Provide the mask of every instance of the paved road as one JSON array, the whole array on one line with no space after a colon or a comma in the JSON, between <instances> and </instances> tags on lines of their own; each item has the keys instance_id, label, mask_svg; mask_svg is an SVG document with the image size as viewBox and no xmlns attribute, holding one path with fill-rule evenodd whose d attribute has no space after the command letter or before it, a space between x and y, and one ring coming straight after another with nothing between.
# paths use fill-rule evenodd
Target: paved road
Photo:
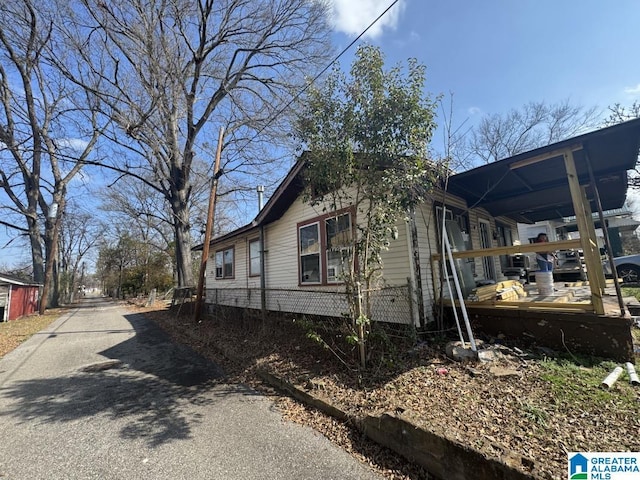
<instances>
[{"instance_id":1,"label":"paved road","mask_svg":"<svg viewBox=\"0 0 640 480\"><path fill-rule=\"evenodd\" d=\"M65 315L0 361L0 479L24 480L47 479L173 479L371 479L380 478L312 430L283 420L269 400L245 386L226 383L221 369L190 350L173 344L159 329L139 315L128 314L118 306L98 298L87 298L79 308Z\"/></svg>"}]
</instances>

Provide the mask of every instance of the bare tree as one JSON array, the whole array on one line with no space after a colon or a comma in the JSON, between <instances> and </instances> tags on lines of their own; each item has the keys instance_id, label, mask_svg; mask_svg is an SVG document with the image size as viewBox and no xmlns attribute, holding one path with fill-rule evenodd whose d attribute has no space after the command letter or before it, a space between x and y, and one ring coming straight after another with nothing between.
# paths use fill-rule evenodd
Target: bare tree
<instances>
[{"instance_id":1,"label":"bare tree","mask_svg":"<svg viewBox=\"0 0 640 480\"><path fill-rule=\"evenodd\" d=\"M600 121L597 107L587 108L571 105L567 99L557 104L547 104L543 102L531 102L518 109L511 110L505 114L496 114L485 116L473 130L466 147L468 158L474 163L489 163L571 137L597 127Z\"/></svg>"},{"instance_id":2,"label":"bare tree","mask_svg":"<svg viewBox=\"0 0 640 480\"><path fill-rule=\"evenodd\" d=\"M108 167L134 176L161 195L170 206L179 286L192 285L190 198L192 194L192 167L195 156L213 157L204 137L221 126L228 132L224 166L227 190L253 189L252 178L270 171L269 163L278 158L278 147L257 153L255 138L281 138L287 118L283 109L302 87L306 77L327 59L329 30L326 20L326 3L320 0L169 0L150 3L142 0L79 0L69 5L67 27L68 43L79 61L66 63L69 78L83 78L81 83L110 107L108 112L118 125L108 137L119 150Z\"/></svg>"},{"instance_id":3,"label":"bare tree","mask_svg":"<svg viewBox=\"0 0 640 480\"><path fill-rule=\"evenodd\" d=\"M8 200L3 206L25 225L31 249L34 279L45 284L41 312L48 303L57 305L57 298L47 298L57 257L57 239L64 210L69 183L80 170L94 148L101 130L96 99L62 78L46 61L46 53L55 41L53 18L40 5L37 10L31 0L0 3L0 139L2 146L0 153L0 187Z\"/></svg>"},{"instance_id":4,"label":"bare tree","mask_svg":"<svg viewBox=\"0 0 640 480\"><path fill-rule=\"evenodd\" d=\"M606 126L613 125L640 117L640 101L635 101L629 106L625 106L619 103L613 105L608 107L609 112L609 116L606 118L604 123Z\"/></svg>"},{"instance_id":5,"label":"bare tree","mask_svg":"<svg viewBox=\"0 0 640 480\"><path fill-rule=\"evenodd\" d=\"M640 117L640 101L635 101L629 106L625 106L619 103L613 105L608 107L609 112L609 116L605 119L604 124L606 126L610 126ZM637 162L633 172L629 175L628 182L629 186L634 189L640 190L640 166Z\"/></svg>"},{"instance_id":6,"label":"bare tree","mask_svg":"<svg viewBox=\"0 0 640 480\"><path fill-rule=\"evenodd\" d=\"M98 243L102 235L102 229L95 215L83 211L78 207L70 202L62 222L59 238L59 261L57 274L59 279L56 284L59 288L58 297L65 303L72 302L80 280L79 275L82 265L88 254Z\"/></svg>"}]
</instances>

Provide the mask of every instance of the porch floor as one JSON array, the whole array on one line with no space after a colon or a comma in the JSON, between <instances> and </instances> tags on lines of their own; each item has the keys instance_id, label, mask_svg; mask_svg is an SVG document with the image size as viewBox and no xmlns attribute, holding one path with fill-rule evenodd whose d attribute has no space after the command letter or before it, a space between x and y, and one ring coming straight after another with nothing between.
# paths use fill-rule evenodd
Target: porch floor
<instances>
[{"instance_id":1,"label":"porch floor","mask_svg":"<svg viewBox=\"0 0 640 480\"><path fill-rule=\"evenodd\" d=\"M569 308L571 304L578 305L587 305L591 303L591 291L587 282L554 282L554 293L551 295L539 295L537 287L535 283L524 285L527 296L521 300L534 303L565 303ZM620 307L615 287L611 282L607 282L607 285L603 294L604 315L609 316L621 316ZM629 311L633 310L632 314L636 311L640 309L640 302L633 297L623 297L623 301Z\"/></svg>"},{"instance_id":2,"label":"porch floor","mask_svg":"<svg viewBox=\"0 0 640 480\"><path fill-rule=\"evenodd\" d=\"M528 283L522 286L527 295L510 295L508 300L501 300L499 295L487 300L479 301L466 301L466 306L473 307L505 309L512 308L531 310L536 310L581 311L592 313L593 309L591 302L591 292L588 282L553 282L553 293L549 295L543 295L539 294L538 286L534 283ZM620 307L614 284L608 281L603 295L604 315L621 317ZM632 297L625 297L623 300L628 311L632 315L640 314L640 302ZM502 284L497 284L498 292Z\"/></svg>"}]
</instances>

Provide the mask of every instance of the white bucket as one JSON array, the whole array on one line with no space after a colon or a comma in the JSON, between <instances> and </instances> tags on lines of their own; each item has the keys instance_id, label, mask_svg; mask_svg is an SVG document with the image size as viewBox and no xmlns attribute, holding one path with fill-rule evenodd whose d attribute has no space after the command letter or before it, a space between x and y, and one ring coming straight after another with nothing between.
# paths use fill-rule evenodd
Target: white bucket
<instances>
[{"instance_id":1,"label":"white bucket","mask_svg":"<svg viewBox=\"0 0 640 480\"><path fill-rule=\"evenodd\" d=\"M548 272L536 271L535 274L535 280L538 291L540 295L549 295L553 294L554 290L553 281L553 272Z\"/></svg>"}]
</instances>

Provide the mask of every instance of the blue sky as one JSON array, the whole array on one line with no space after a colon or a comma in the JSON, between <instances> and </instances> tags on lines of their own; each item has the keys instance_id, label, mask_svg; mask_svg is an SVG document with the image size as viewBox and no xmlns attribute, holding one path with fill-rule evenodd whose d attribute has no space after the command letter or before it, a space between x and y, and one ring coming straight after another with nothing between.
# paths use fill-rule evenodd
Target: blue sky
<instances>
[{"instance_id":1,"label":"blue sky","mask_svg":"<svg viewBox=\"0 0 640 480\"><path fill-rule=\"evenodd\" d=\"M640 2L628 0L609 2L590 0L465 0L400 0L369 33L365 41L380 46L390 66L414 57L427 66L427 90L434 94L454 92L454 125L466 120L471 125L485 114L503 113L532 101L558 102L567 99L573 104L588 107L596 106L604 110L614 103L629 104L640 97L640 63L638 57L640 38L637 33L637 24L640 17ZM391 4L393 0L334 0L335 40L340 49L345 46L374 19ZM347 69L353 58L347 54L340 62Z\"/></svg>"},{"instance_id":2,"label":"blue sky","mask_svg":"<svg viewBox=\"0 0 640 480\"><path fill-rule=\"evenodd\" d=\"M636 0L617 0L610 2L591 0L399 0L363 40L381 47L386 56L388 66L414 58L427 66L427 90L434 95L454 93L454 126L466 121L471 126L486 114L502 113L532 101L558 102L567 99L573 104L588 107L597 106L603 109L617 102L627 105L640 98L640 63L638 59L640 37L637 33L637 23L640 18L640 2ZM394 0L333 0L334 41L338 52L346 46L391 4ZM0 226L0 264L28 258L24 251L14 248L3 248L7 240ZM340 61L344 69L349 69L353 56L353 48ZM442 146L441 136L436 134L433 147L438 150Z\"/></svg>"}]
</instances>

